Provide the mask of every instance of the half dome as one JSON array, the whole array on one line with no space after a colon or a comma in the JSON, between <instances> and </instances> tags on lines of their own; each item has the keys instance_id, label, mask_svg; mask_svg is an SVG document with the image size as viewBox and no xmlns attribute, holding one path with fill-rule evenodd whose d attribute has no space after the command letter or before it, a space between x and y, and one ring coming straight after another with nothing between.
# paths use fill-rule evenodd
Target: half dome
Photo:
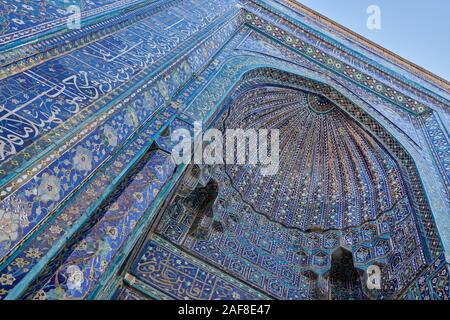
<instances>
[{"instance_id":1,"label":"half dome","mask_svg":"<svg viewBox=\"0 0 450 320\"><path fill-rule=\"evenodd\" d=\"M291 88L268 85L247 90L232 103L230 115L225 121L225 126L229 128L280 129L280 165L278 173L272 176L263 176L257 166L228 166L227 170L233 185L247 202L258 212L286 226L308 231L339 229L356 226L375 219L384 212L391 209L405 194L400 169L395 160L384 148L353 119L332 102L323 96Z\"/></svg>"}]
</instances>

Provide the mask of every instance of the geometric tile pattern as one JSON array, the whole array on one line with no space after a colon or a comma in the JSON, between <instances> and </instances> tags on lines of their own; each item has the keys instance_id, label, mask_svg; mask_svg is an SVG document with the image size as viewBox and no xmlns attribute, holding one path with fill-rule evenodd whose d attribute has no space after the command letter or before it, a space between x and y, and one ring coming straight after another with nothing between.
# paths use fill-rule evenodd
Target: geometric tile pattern
<instances>
[{"instance_id":1,"label":"geometric tile pattern","mask_svg":"<svg viewBox=\"0 0 450 320\"><path fill-rule=\"evenodd\" d=\"M204 259L213 265L278 299L311 299L317 296L318 281L316 277L311 278L310 272L319 275L327 275L331 267L331 255L341 247L353 252L353 264L363 272L369 265L376 264L382 265L389 277L385 279L385 296L388 297L409 285L412 274L420 272L426 266L417 230L409 209L405 202L400 202L392 211L386 212L378 220L340 231L331 230L323 233L315 232L305 232L287 227L276 221L267 218L264 214L257 212L242 199L223 170L218 169L211 175L219 184L219 193L213 209L215 217L223 226L223 232L212 230L208 238L204 240L187 235L195 217L186 209L166 212L158 227L158 232L174 243Z\"/></svg>"}]
</instances>

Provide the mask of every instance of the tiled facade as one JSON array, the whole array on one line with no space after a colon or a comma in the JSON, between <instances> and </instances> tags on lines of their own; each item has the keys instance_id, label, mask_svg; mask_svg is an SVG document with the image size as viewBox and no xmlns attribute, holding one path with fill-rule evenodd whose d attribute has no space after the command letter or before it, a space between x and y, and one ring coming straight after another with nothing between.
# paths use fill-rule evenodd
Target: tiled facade
<instances>
[{"instance_id":1,"label":"tiled facade","mask_svg":"<svg viewBox=\"0 0 450 320\"><path fill-rule=\"evenodd\" d=\"M293 10L289 1L267 0L199 0L55 1L0 1L0 45L0 299L318 299L328 292L328 298L358 298L449 299L450 226L449 103L445 88L395 67L388 57L372 59L371 49L348 44L344 35L330 37L330 30ZM173 144L168 133L180 128L192 129L195 119L215 128L279 128L281 133L281 172L270 178L262 177L256 168L247 166L200 168L201 176L184 188L194 168L174 165L170 154ZM340 248L350 252L362 284L365 270L373 263L382 267L384 288L378 292L369 292L363 287L349 293L333 281L333 257ZM212 216L205 216L206 232L192 234L194 220L204 217L188 205L186 199L195 199L197 191L210 185L211 180L217 184ZM67 30L65 5L81 5L83 22L80 30Z\"/></svg>"}]
</instances>

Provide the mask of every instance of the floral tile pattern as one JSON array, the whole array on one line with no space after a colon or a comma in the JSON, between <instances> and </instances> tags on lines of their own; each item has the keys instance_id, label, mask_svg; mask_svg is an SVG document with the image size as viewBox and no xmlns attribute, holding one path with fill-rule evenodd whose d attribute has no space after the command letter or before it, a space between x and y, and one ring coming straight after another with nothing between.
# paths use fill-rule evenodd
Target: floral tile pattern
<instances>
[{"instance_id":1,"label":"floral tile pattern","mask_svg":"<svg viewBox=\"0 0 450 320\"><path fill-rule=\"evenodd\" d=\"M131 174L125 179L109 198L105 200L88 224L71 240L71 244L62 250L43 273L43 277L48 278L48 274L53 274L44 284L40 278L33 292L29 294L32 299L79 299L86 298L106 269L119 252L121 247L158 194L173 172L175 167L167 154L157 151L150 151L133 170Z\"/></svg>"}]
</instances>

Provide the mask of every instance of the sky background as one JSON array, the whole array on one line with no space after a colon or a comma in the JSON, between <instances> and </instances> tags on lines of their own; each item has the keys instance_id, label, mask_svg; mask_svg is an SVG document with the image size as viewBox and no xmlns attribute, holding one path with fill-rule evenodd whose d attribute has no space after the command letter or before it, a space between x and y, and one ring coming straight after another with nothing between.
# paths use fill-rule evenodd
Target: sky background
<instances>
[{"instance_id":1,"label":"sky background","mask_svg":"<svg viewBox=\"0 0 450 320\"><path fill-rule=\"evenodd\" d=\"M450 81L450 0L297 0L302 4L341 24L355 32L408 60ZM381 10L381 30L368 30L366 23L369 16L366 11L370 5L378 5Z\"/></svg>"}]
</instances>

